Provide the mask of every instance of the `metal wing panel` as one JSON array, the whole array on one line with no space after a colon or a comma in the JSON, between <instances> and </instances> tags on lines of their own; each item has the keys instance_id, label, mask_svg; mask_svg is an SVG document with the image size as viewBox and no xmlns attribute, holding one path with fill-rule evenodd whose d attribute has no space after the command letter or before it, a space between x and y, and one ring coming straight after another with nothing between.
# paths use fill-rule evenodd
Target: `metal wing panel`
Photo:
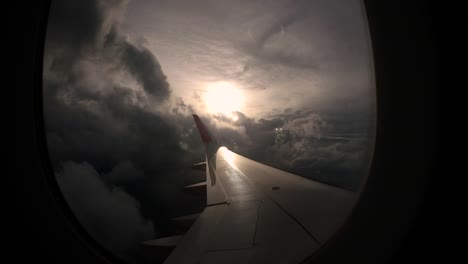
<instances>
[{"instance_id":1,"label":"metal wing panel","mask_svg":"<svg viewBox=\"0 0 468 264\"><path fill-rule=\"evenodd\" d=\"M223 187L224 192L227 202L236 201L244 201L250 196L254 195L256 192L255 188L243 177L226 161L224 155L217 155L216 162L216 177L220 183ZM222 154L219 150L218 153Z\"/></svg>"},{"instance_id":2,"label":"metal wing panel","mask_svg":"<svg viewBox=\"0 0 468 264\"><path fill-rule=\"evenodd\" d=\"M171 253L164 263L167 264L194 263L200 262L207 248L212 233L213 235L213 229L220 221L227 208L226 204L206 207L195 222L178 243L177 247Z\"/></svg>"},{"instance_id":3,"label":"metal wing panel","mask_svg":"<svg viewBox=\"0 0 468 264\"><path fill-rule=\"evenodd\" d=\"M299 263L303 261L319 248L337 229L341 225L352 208L355 197L354 193L282 171L248 159L219 146L216 141L198 117L194 115L196 123L206 147L207 201L208 205L178 244L165 263Z\"/></svg>"},{"instance_id":4,"label":"metal wing panel","mask_svg":"<svg viewBox=\"0 0 468 264\"><path fill-rule=\"evenodd\" d=\"M286 211L282 208L257 184L240 171L232 166L221 148L216 156L216 170L213 170L217 185L223 186L226 200L225 204L212 205L207 207L179 243L177 247L164 263L215 263L221 259L242 261L240 263L299 263L320 247L319 243Z\"/></svg>"},{"instance_id":5,"label":"metal wing panel","mask_svg":"<svg viewBox=\"0 0 468 264\"><path fill-rule=\"evenodd\" d=\"M321 243L325 242L338 228L343 222L351 210L355 200L356 196L353 192L305 178L273 168L249 159L232 152L225 148L220 148L217 155L218 160L223 159L227 161L232 168L248 182L275 202L309 232Z\"/></svg>"},{"instance_id":6,"label":"metal wing panel","mask_svg":"<svg viewBox=\"0 0 468 264\"><path fill-rule=\"evenodd\" d=\"M298 263L306 258L320 246L292 219L271 200L262 193L256 192L256 199L239 201L232 201L228 204L222 204L207 207L187 233L183 237L165 263Z\"/></svg>"}]
</instances>

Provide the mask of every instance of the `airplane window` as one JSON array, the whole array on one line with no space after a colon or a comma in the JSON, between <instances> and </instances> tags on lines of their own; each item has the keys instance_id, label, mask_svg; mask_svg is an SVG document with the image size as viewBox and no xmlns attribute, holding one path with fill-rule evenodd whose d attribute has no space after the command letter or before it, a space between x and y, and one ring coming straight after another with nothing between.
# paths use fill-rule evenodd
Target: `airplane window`
<instances>
[{"instance_id":1,"label":"airplane window","mask_svg":"<svg viewBox=\"0 0 468 264\"><path fill-rule=\"evenodd\" d=\"M210 214L210 226L219 229L203 231L215 234L201 240L207 248L196 256L201 260L215 263L224 259L255 260L261 257L262 250L271 251L280 245L263 248L259 245L277 230L290 225L281 236L304 246L295 255L284 262L295 263L310 255L332 235L348 213L366 179L372 157L376 116L376 104L371 45L365 13L361 1L328 0L312 1L186 1L182 0L134 1L87 0L83 1L52 1L48 23L43 64L43 94L44 116L48 148L58 186L79 222L96 241L121 259L131 263L161 263L191 250L191 231L195 228L202 233L200 214ZM315 214L306 211L314 206L337 219L317 219ZM320 200L303 211L301 203L315 199ZM231 232L234 226L244 231L242 238ZM220 237L223 233L237 237L229 241ZM330 207L344 209L332 216Z\"/></svg>"}]
</instances>

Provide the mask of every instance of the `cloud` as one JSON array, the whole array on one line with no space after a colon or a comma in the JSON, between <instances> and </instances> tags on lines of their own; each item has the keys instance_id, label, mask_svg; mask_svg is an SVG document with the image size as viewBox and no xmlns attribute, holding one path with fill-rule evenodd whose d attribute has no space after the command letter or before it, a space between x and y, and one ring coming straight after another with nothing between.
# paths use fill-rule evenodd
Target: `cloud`
<instances>
[{"instance_id":1,"label":"cloud","mask_svg":"<svg viewBox=\"0 0 468 264\"><path fill-rule=\"evenodd\" d=\"M172 114L166 110L172 103L171 91L165 75L154 54L142 44L136 44L121 33L119 22L127 1L53 1L51 9L44 54L43 93L44 116L48 148L57 179L67 201L85 229L106 247L121 255L128 255L142 240L154 238L154 232L163 235L167 233L169 219L178 213L184 214L183 203L187 200L182 191L184 185L191 184L190 165L203 157L203 147L194 133L181 137L182 132L187 131L194 125L189 116ZM179 100L178 107L182 110L189 107Z\"/></svg>"},{"instance_id":2,"label":"cloud","mask_svg":"<svg viewBox=\"0 0 468 264\"><path fill-rule=\"evenodd\" d=\"M105 179L115 185L119 185L127 183L133 182L144 177L143 171L135 167L131 161L127 160L126 160L117 164L109 173L105 175Z\"/></svg>"},{"instance_id":3,"label":"cloud","mask_svg":"<svg viewBox=\"0 0 468 264\"><path fill-rule=\"evenodd\" d=\"M77 64L89 59L98 64L111 64L115 70L119 66L134 78L146 92L154 96L156 100L160 102L168 98L171 92L169 85L159 63L153 53L143 46L132 43L119 30L121 17L128 1L97 1L87 0L82 2L70 1L54 1L51 8L46 40L46 56L52 57L51 70L69 75L68 82L74 82L80 80L82 76L76 74L81 66Z\"/></svg>"},{"instance_id":4,"label":"cloud","mask_svg":"<svg viewBox=\"0 0 468 264\"><path fill-rule=\"evenodd\" d=\"M56 56L54 64L57 70L61 69L65 72L85 53L91 52L98 47L102 45L106 32L110 30L111 26L118 21L121 11L124 10L128 1L98 1L94 0L72 1L52 1L49 14L46 35L46 52L50 52L50 50L54 50L60 56Z\"/></svg>"},{"instance_id":5,"label":"cloud","mask_svg":"<svg viewBox=\"0 0 468 264\"><path fill-rule=\"evenodd\" d=\"M47 31L47 41L53 44L64 43L70 44L63 48L75 49L78 48L80 49L95 44L99 35L107 15L108 11L119 6L119 1L114 1L115 6L105 9L100 5L101 1L87 0L82 1L54 1L51 5L49 20Z\"/></svg>"},{"instance_id":6,"label":"cloud","mask_svg":"<svg viewBox=\"0 0 468 264\"><path fill-rule=\"evenodd\" d=\"M321 128L326 126L326 122L317 114L311 113L304 117L300 116L286 123L281 129L289 132L291 136L295 139L303 139L320 138L321 132Z\"/></svg>"},{"instance_id":7,"label":"cloud","mask_svg":"<svg viewBox=\"0 0 468 264\"><path fill-rule=\"evenodd\" d=\"M128 1L85 1L78 3L74 1L54 1L51 10L47 33L43 76L44 86L43 96L47 134L54 164L65 160L88 161L99 171L108 171L122 160L128 160L145 174L162 170L163 164L181 154L181 149L178 145L177 126L173 126L170 119L160 113L169 104L171 92L166 78L154 54L142 45L134 44L120 32L120 21ZM147 150L144 155L137 151L143 148Z\"/></svg>"},{"instance_id":8,"label":"cloud","mask_svg":"<svg viewBox=\"0 0 468 264\"><path fill-rule=\"evenodd\" d=\"M235 121L227 117L218 115L204 118L210 119L210 126L221 142L231 150L263 163L309 178L351 190L357 190L366 174L371 156L372 120L358 120L359 115L346 115L340 112L333 116L320 114L308 111L287 111L270 117L257 120L248 117L240 112L235 113L240 117ZM217 123L225 123L228 125L221 125Z\"/></svg>"},{"instance_id":9,"label":"cloud","mask_svg":"<svg viewBox=\"0 0 468 264\"><path fill-rule=\"evenodd\" d=\"M250 37L250 41L240 44L239 48L253 58L245 68L260 67L271 64L303 69L319 69L319 64L317 58L313 56L311 47L313 47L309 39L305 38L303 33L305 29L301 23L306 20L311 6L305 1L296 1L287 4L283 4L271 10L257 13L258 18L254 20L248 31Z\"/></svg>"},{"instance_id":10,"label":"cloud","mask_svg":"<svg viewBox=\"0 0 468 264\"><path fill-rule=\"evenodd\" d=\"M150 50L143 46L137 46L127 41L122 35L118 33L118 29L114 25L106 37L105 47L113 50L113 52L119 56L120 62L125 68L142 86L145 91L152 95L157 99L161 101L167 99L171 92L169 85L159 63L154 55Z\"/></svg>"},{"instance_id":11,"label":"cloud","mask_svg":"<svg viewBox=\"0 0 468 264\"><path fill-rule=\"evenodd\" d=\"M150 239L155 236L152 222L141 215L138 202L123 190L112 185L108 186L101 179L101 175L88 163L64 162L62 166L61 170L56 173L56 178L62 192L73 211L75 215L83 226L85 226L90 235L103 245L109 249L119 253L121 257L125 257L135 251L139 242Z\"/></svg>"}]
</instances>

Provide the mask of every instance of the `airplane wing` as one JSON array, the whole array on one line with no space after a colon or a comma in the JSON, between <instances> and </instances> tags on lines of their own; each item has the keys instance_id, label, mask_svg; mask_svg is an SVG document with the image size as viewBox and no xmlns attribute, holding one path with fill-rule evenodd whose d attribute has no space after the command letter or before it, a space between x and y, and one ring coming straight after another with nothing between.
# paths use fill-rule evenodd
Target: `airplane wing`
<instances>
[{"instance_id":1,"label":"airplane wing","mask_svg":"<svg viewBox=\"0 0 468 264\"><path fill-rule=\"evenodd\" d=\"M175 247L165 261L166 264L179 263L300 263L310 256L328 239L333 235L344 221L351 209L356 197L355 193L279 170L254 161L237 154L220 145L197 115L193 115L196 124L206 148L206 182L193 186L206 186L207 206L183 236L178 237Z\"/></svg>"}]
</instances>

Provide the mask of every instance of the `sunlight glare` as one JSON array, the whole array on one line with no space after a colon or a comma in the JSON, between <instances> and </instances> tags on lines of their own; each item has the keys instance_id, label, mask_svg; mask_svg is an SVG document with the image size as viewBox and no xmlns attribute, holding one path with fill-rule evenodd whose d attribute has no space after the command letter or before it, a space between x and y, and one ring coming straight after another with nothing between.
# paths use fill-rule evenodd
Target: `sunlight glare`
<instances>
[{"instance_id":1,"label":"sunlight glare","mask_svg":"<svg viewBox=\"0 0 468 264\"><path fill-rule=\"evenodd\" d=\"M238 117L233 111L241 111L244 104L244 97L240 89L236 88L232 83L226 82L217 82L209 84L203 98L209 113L218 114L222 114L230 118L234 121L238 121Z\"/></svg>"}]
</instances>

